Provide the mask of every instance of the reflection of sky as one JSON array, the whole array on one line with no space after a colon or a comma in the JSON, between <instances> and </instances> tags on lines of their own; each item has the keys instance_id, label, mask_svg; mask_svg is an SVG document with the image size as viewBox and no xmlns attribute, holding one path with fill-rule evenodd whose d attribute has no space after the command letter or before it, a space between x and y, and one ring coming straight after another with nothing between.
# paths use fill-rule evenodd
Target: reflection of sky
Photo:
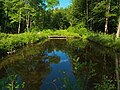
<instances>
[{"instance_id":1,"label":"reflection of sky","mask_svg":"<svg viewBox=\"0 0 120 90\"><path fill-rule=\"evenodd\" d=\"M56 87L59 87L59 90L62 85L62 82L59 81L58 78L64 78L64 76L63 71L64 71L68 74L71 81L74 82L75 82L75 78L72 72L72 65L70 61L70 59L67 54L62 52L62 51L59 50L59 51L54 50L52 53L48 53L48 56L55 56L55 55L59 57L60 57L60 61L59 64L52 63L50 66L51 66L52 70L52 71L46 78L43 82L42 87L41 85L41 90L48 90L46 89L50 88L50 90L55 90L55 87L52 83L53 80L57 79L58 80L54 83L58 86Z\"/></svg>"}]
</instances>

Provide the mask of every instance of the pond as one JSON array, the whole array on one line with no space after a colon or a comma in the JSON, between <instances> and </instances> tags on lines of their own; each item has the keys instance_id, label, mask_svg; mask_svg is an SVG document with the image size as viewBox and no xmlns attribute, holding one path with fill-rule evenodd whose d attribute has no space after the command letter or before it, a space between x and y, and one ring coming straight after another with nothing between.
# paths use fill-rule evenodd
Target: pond
<instances>
[{"instance_id":1,"label":"pond","mask_svg":"<svg viewBox=\"0 0 120 90\"><path fill-rule=\"evenodd\" d=\"M4 58L0 60L0 90L120 90L119 75L120 58L120 54L115 52L115 51L96 44L88 41L85 41L77 39L67 40L69 39L50 39L52 40L48 40L40 41L42 42L36 44L32 44L28 46L26 46L17 51L15 54L7 56Z\"/></svg>"}]
</instances>

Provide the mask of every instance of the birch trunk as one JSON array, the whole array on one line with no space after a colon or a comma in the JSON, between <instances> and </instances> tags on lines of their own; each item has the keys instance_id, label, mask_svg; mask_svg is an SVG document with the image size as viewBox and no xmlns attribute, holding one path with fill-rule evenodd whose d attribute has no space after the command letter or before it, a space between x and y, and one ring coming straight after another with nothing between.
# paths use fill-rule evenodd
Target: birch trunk
<instances>
[{"instance_id":1,"label":"birch trunk","mask_svg":"<svg viewBox=\"0 0 120 90\"><path fill-rule=\"evenodd\" d=\"M119 18L118 23L119 21L117 29L116 38L119 38L120 34L120 15Z\"/></svg>"},{"instance_id":2,"label":"birch trunk","mask_svg":"<svg viewBox=\"0 0 120 90\"><path fill-rule=\"evenodd\" d=\"M29 21L30 16L29 15L29 11L28 14L26 17L26 25L27 31L29 31L29 27L30 21L29 23L30 19Z\"/></svg>"},{"instance_id":3,"label":"birch trunk","mask_svg":"<svg viewBox=\"0 0 120 90\"><path fill-rule=\"evenodd\" d=\"M118 11L119 14L118 25L117 29L116 38L119 38L120 34L120 0L118 1L119 9L119 13Z\"/></svg>"},{"instance_id":4,"label":"birch trunk","mask_svg":"<svg viewBox=\"0 0 120 90\"><path fill-rule=\"evenodd\" d=\"M94 29L93 28L93 20L90 20L90 30ZM93 10L93 0L91 0L91 4L90 2L91 6L91 10ZM93 16L92 11L90 11L90 18L94 17Z\"/></svg>"},{"instance_id":5,"label":"birch trunk","mask_svg":"<svg viewBox=\"0 0 120 90\"><path fill-rule=\"evenodd\" d=\"M105 32L107 35L108 31L108 19L110 18L106 17L105 29Z\"/></svg>"},{"instance_id":6,"label":"birch trunk","mask_svg":"<svg viewBox=\"0 0 120 90\"><path fill-rule=\"evenodd\" d=\"M21 10L20 8L19 17L19 22L18 31L18 35L20 33L21 25Z\"/></svg>"},{"instance_id":7,"label":"birch trunk","mask_svg":"<svg viewBox=\"0 0 120 90\"><path fill-rule=\"evenodd\" d=\"M108 32L108 22L109 18L110 6L110 0L106 0L107 5L106 10L106 17L105 30L106 35Z\"/></svg>"}]
</instances>

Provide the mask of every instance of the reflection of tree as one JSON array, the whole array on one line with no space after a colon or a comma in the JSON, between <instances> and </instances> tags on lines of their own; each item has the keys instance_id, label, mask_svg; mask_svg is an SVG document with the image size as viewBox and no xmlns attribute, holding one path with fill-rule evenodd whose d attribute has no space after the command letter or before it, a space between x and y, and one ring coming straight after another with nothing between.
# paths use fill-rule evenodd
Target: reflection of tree
<instances>
[{"instance_id":1,"label":"reflection of tree","mask_svg":"<svg viewBox=\"0 0 120 90\"><path fill-rule=\"evenodd\" d=\"M94 90L116 90L115 84L114 84L112 79L111 79L107 76L103 75L102 78L101 83L95 83L95 85Z\"/></svg>"},{"instance_id":2,"label":"reflection of tree","mask_svg":"<svg viewBox=\"0 0 120 90\"><path fill-rule=\"evenodd\" d=\"M23 82L17 78L19 78L19 76L17 75L10 75L7 77L5 77L0 80L0 90L14 90L23 89L25 85L25 82Z\"/></svg>"},{"instance_id":3,"label":"reflection of tree","mask_svg":"<svg viewBox=\"0 0 120 90\"><path fill-rule=\"evenodd\" d=\"M53 51L58 51L60 50L71 58L75 58L78 57L80 58L77 62L75 61L76 59L73 61L72 62L75 75L78 79L78 84L82 86L80 88L88 90L92 89L94 87L94 83L101 83L103 80L103 75L110 77L115 81L115 64L117 69L118 67L119 69L119 55L116 54L111 50L89 42L83 42L79 40L72 40L68 41L64 40L49 40L43 43L30 46L24 48L14 55L12 55L4 59L4 60L5 61L0 63L1 72L3 69L4 71L3 66L9 66L7 67L16 73L14 74L19 74L21 77L25 82L26 83L25 90L38 90L38 89L42 83L42 82L47 75L52 71L50 67L50 64L53 63L58 64L60 61L60 57L55 54L57 53ZM119 80L119 72L117 71L118 69L116 71L116 78L118 82ZM54 54L51 56L47 56L49 52ZM118 83L118 90L119 88L119 81ZM115 61L115 57L116 59L116 64ZM47 61L48 59L48 63Z\"/></svg>"},{"instance_id":4,"label":"reflection of tree","mask_svg":"<svg viewBox=\"0 0 120 90\"><path fill-rule=\"evenodd\" d=\"M42 61L42 60L37 57L38 58L34 57L36 58L24 60L24 62L22 61L23 62L19 62L19 64L14 65L12 68L13 71L14 69L15 73L19 74L24 81L25 83L25 90L38 90L40 86L42 83L42 81L46 76L47 75L49 74L51 70L50 68L50 64Z\"/></svg>"},{"instance_id":5,"label":"reflection of tree","mask_svg":"<svg viewBox=\"0 0 120 90\"><path fill-rule=\"evenodd\" d=\"M45 42L37 45L38 44L34 45L25 47L21 50L18 50L19 52L15 54L8 57L4 58L4 61L1 63L0 64L1 70L3 70L3 67L7 67L5 68L10 72L8 73L14 74L12 73L16 74L20 75L21 79L25 82L25 90L38 90L38 87L39 89L41 82L42 84L42 81L46 76L47 75L49 74L51 70L50 65L50 63L56 63L56 64L60 62L60 57L56 56L58 55L50 56L46 57L47 53L52 52L55 50L57 51L60 50L63 52L67 52L69 55L70 56L74 56L76 53L77 48L78 50L77 46L73 47L75 46L70 47L72 46L67 42L65 41L67 40L50 40L49 42L49 40ZM44 59L49 59L50 62L44 62ZM11 71L12 69L12 72Z\"/></svg>"},{"instance_id":6,"label":"reflection of tree","mask_svg":"<svg viewBox=\"0 0 120 90\"><path fill-rule=\"evenodd\" d=\"M94 76L96 75L95 70L95 64L94 64L91 62L79 62L80 59L78 57L76 61L75 59L73 62L74 69L74 73L77 79L77 88L81 90L89 90L88 84L89 86L90 84L90 79Z\"/></svg>"},{"instance_id":7,"label":"reflection of tree","mask_svg":"<svg viewBox=\"0 0 120 90\"><path fill-rule=\"evenodd\" d=\"M56 56L48 56L49 62L52 63L58 64L60 61L60 57L59 57L55 55Z\"/></svg>"},{"instance_id":8,"label":"reflection of tree","mask_svg":"<svg viewBox=\"0 0 120 90\"><path fill-rule=\"evenodd\" d=\"M54 39L52 39L48 41L44 43L44 47L45 45L46 51L47 49L49 53L53 52L55 50L57 51L61 50L63 52L67 53L71 58L75 56L79 53L81 47L82 48L84 47L82 46L86 44L83 44L85 42L81 41L80 43L77 43L81 40L70 40L70 43L69 40L67 42L66 39L58 39L60 40Z\"/></svg>"},{"instance_id":9,"label":"reflection of tree","mask_svg":"<svg viewBox=\"0 0 120 90\"><path fill-rule=\"evenodd\" d=\"M63 40L59 39L61 40L52 39L52 40L45 42L44 44L46 48L46 50L47 48L49 53L53 51L55 49L56 50L60 50L64 51L65 47L69 46L68 45L66 41L67 40Z\"/></svg>"},{"instance_id":10,"label":"reflection of tree","mask_svg":"<svg viewBox=\"0 0 120 90\"><path fill-rule=\"evenodd\" d=\"M92 76L88 81L87 83L86 90L93 90L95 82L96 83L102 83L103 79L102 78L103 75L111 77L110 80L111 78L114 83L115 81L115 77L114 79L115 71L115 56L113 50L111 50L107 48L100 46L96 44L92 43L89 42L89 44L88 42L85 48L80 48L80 52L78 53L76 57L79 57L80 58L78 62L79 63L76 63L77 59L74 60L73 63L74 72L76 76L77 77L81 80L83 81L79 81L83 83L85 82L85 77L86 77L91 74L87 74L91 71L91 69L95 70L95 74L97 75ZM93 65L96 64L94 67L91 66ZM75 70L75 69L77 65L77 70ZM90 66L90 62L92 62L92 65L91 64ZM84 84L83 85L84 87Z\"/></svg>"},{"instance_id":11,"label":"reflection of tree","mask_svg":"<svg viewBox=\"0 0 120 90\"><path fill-rule=\"evenodd\" d=\"M116 54L115 53L115 58L116 70L116 74L117 86L117 90L120 90L120 73L119 75L120 69L120 64L119 66L120 62L120 57L117 57L120 55Z\"/></svg>"}]
</instances>

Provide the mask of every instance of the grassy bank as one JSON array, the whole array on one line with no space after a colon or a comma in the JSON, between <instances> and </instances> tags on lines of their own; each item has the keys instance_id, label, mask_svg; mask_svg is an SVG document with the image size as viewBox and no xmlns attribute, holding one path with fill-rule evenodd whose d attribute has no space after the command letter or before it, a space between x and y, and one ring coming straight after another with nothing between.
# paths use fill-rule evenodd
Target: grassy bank
<instances>
[{"instance_id":1,"label":"grassy bank","mask_svg":"<svg viewBox=\"0 0 120 90\"><path fill-rule=\"evenodd\" d=\"M11 53L17 49L18 48L25 45L36 42L46 37L47 36L41 36L38 34L36 33L38 32L24 32L26 33L18 34L8 34L0 33L0 51L2 55L2 53L6 54L7 52L11 52Z\"/></svg>"},{"instance_id":2,"label":"grassy bank","mask_svg":"<svg viewBox=\"0 0 120 90\"><path fill-rule=\"evenodd\" d=\"M106 47L112 48L117 51L120 51L120 38L116 39L115 40L115 35L109 35L102 33L96 33L88 31L87 30L87 29L83 27L79 27L77 26L75 27L71 27L66 30L45 30L37 32L27 32L19 34L10 34L0 33L0 57L3 54L7 54L7 52L12 52L18 48L22 46L30 44L41 40L46 38L51 35L66 36L66 37L68 36L72 36L70 37L75 38L77 37L81 38L85 40L89 40L98 44L102 45Z\"/></svg>"},{"instance_id":3,"label":"grassy bank","mask_svg":"<svg viewBox=\"0 0 120 90\"><path fill-rule=\"evenodd\" d=\"M116 38L115 34L107 34L99 32L100 33L96 32L97 33L93 32L92 32L88 30L84 27L85 26L80 24L79 26L79 24L75 27L71 27L66 30L72 32L79 34L79 35L82 39L91 41L98 44L108 48L110 48L118 52L120 52L120 38L116 39Z\"/></svg>"},{"instance_id":4,"label":"grassy bank","mask_svg":"<svg viewBox=\"0 0 120 90\"><path fill-rule=\"evenodd\" d=\"M88 40L98 44L104 46L108 48L110 48L118 52L120 52L120 38L116 39L115 35L114 34L108 35L110 34L99 33L95 33L87 37Z\"/></svg>"},{"instance_id":5,"label":"grassy bank","mask_svg":"<svg viewBox=\"0 0 120 90\"><path fill-rule=\"evenodd\" d=\"M60 31L56 30L57 31L49 30L42 30L44 31L36 32L27 32L19 34L10 34L0 33L0 54L7 54L7 52L10 53L14 52L16 49L22 46L30 44L41 40L46 38L51 35L55 35L62 36L62 35L64 36L79 37L79 34L72 32L70 32L66 30L58 30Z\"/></svg>"},{"instance_id":6,"label":"grassy bank","mask_svg":"<svg viewBox=\"0 0 120 90\"><path fill-rule=\"evenodd\" d=\"M44 30L40 32L37 32L43 35L49 36L49 35L53 36L51 35L55 36L53 35L60 36L66 36L66 37L70 36L74 38L76 37L80 37L78 33L74 32L71 32L67 30L58 30L54 31L49 29L50 30Z\"/></svg>"}]
</instances>

